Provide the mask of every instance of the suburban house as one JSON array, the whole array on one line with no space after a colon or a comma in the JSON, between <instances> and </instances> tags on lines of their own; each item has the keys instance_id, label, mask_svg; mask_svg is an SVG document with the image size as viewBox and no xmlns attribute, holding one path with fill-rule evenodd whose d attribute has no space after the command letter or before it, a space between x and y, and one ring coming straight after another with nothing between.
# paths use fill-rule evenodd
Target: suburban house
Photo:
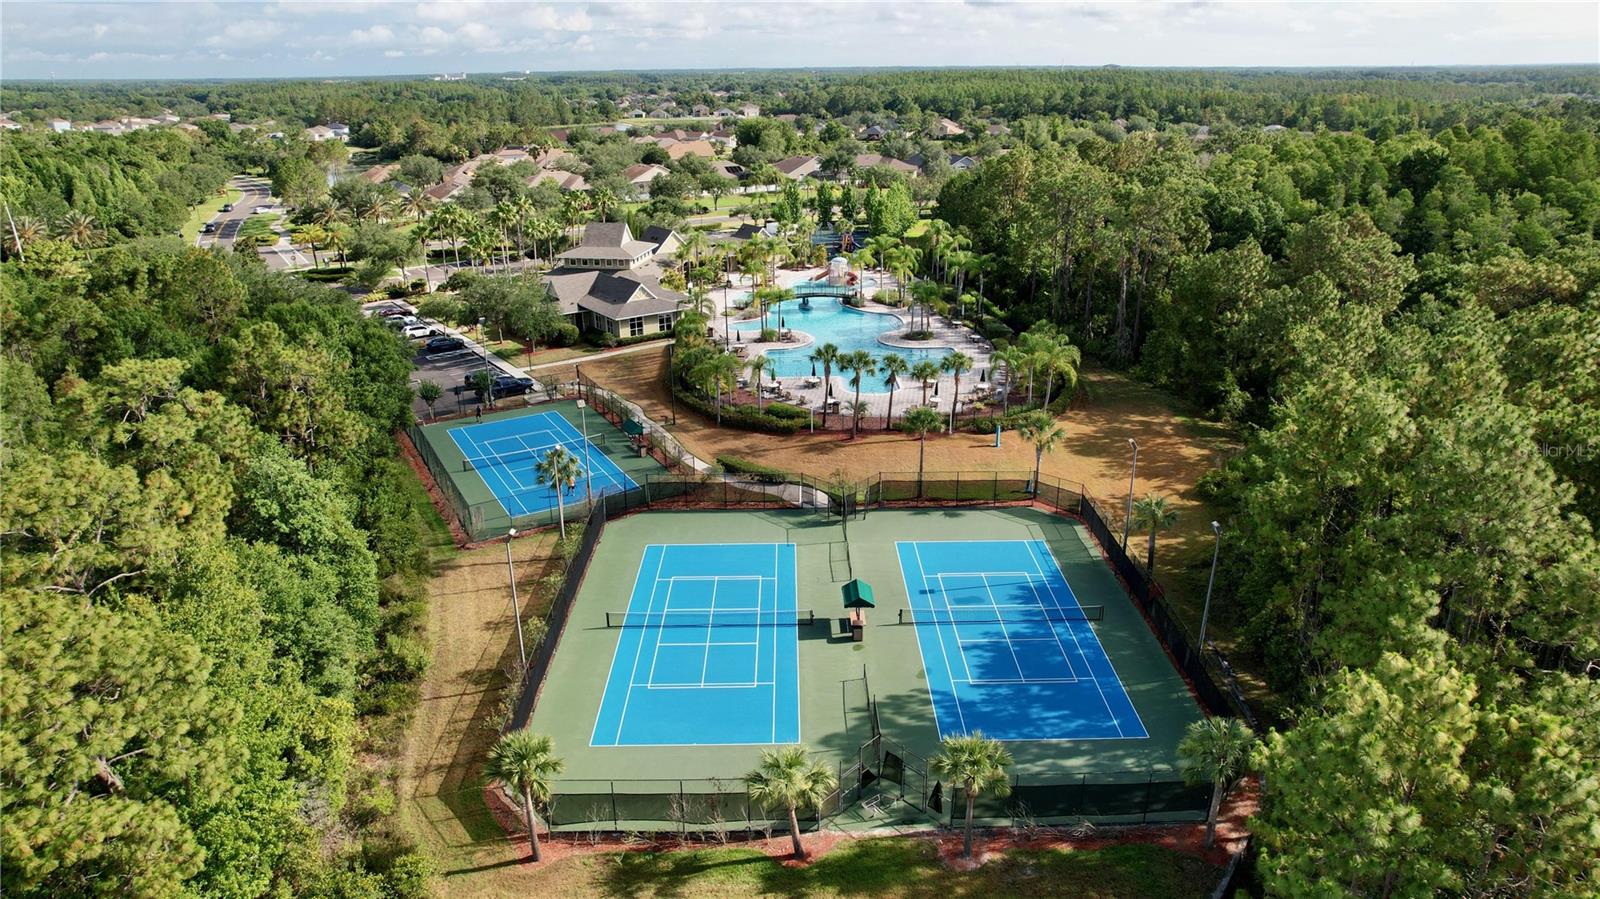
<instances>
[{"instance_id":1,"label":"suburban house","mask_svg":"<svg viewBox=\"0 0 1600 899\"><path fill-rule=\"evenodd\" d=\"M951 158L950 163L953 170L958 171L967 171L973 168L978 164L978 160L970 156L963 155Z\"/></svg>"},{"instance_id":2,"label":"suburban house","mask_svg":"<svg viewBox=\"0 0 1600 899\"><path fill-rule=\"evenodd\" d=\"M711 115L712 111L709 107L702 104L695 104L691 110L691 114L695 117L707 117Z\"/></svg>"},{"instance_id":3,"label":"suburban house","mask_svg":"<svg viewBox=\"0 0 1600 899\"><path fill-rule=\"evenodd\" d=\"M713 115L718 118L731 118L736 117L737 114L729 108L724 107L716 110Z\"/></svg>"},{"instance_id":4,"label":"suburban house","mask_svg":"<svg viewBox=\"0 0 1600 899\"><path fill-rule=\"evenodd\" d=\"M541 168L551 167L569 159L572 155L570 151L564 148L548 148L540 151L532 157L532 161Z\"/></svg>"},{"instance_id":5,"label":"suburban house","mask_svg":"<svg viewBox=\"0 0 1600 899\"><path fill-rule=\"evenodd\" d=\"M22 126L14 121L8 116L0 115L0 129L9 130L20 130Z\"/></svg>"},{"instance_id":6,"label":"suburban house","mask_svg":"<svg viewBox=\"0 0 1600 899\"><path fill-rule=\"evenodd\" d=\"M553 182L562 192L571 192L588 190L589 186L585 178L581 175L559 169L544 169L526 180L527 186L532 187L543 182Z\"/></svg>"},{"instance_id":7,"label":"suburban house","mask_svg":"<svg viewBox=\"0 0 1600 899\"><path fill-rule=\"evenodd\" d=\"M635 337L671 331L688 296L661 285L658 259L668 256L678 247L678 235L666 228L652 228L636 239L625 223L600 222L587 225L580 244L557 255L558 267L545 278L564 315L582 330L598 331L621 338Z\"/></svg>"},{"instance_id":8,"label":"suburban house","mask_svg":"<svg viewBox=\"0 0 1600 899\"><path fill-rule=\"evenodd\" d=\"M360 173L357 177L374 184L383 184L392 178L398 170L398 164L392 163L371 167Z\"/></svg>"},{"instance_id":9,"label":"suburban house","mask_svg":"<svg viewBox=\"0 0 1600 899\"><path fill-rule=\"evenodd\" d=\"M63 133L72 130L72 124L70 120L56 118L52 118L47 123L48 127L53 131L57 133Z\"/></svg>"},{"instance_id":10,"label":"suburban house","mask_svg":"<svg viewBox=\"0 0 1600 899\"><path fill-rule=\"evenodd\" d=\"M665 144L664 147L670 159L677 160L689 155L701 156L708 159L714 157L716 153L716 147L710 142L706 140L676 140Z\"/></svg>"},{"instance_id":11,"label":"suburban house","mask_svg":"<svg viewBox=\"0 0 1600 899\"><path fill-rule=\"evenodd\" d=\"M337 138L331 128L323 125L317 125L305 130L305 135L308 140L314 142L321 142Z\"/></svg>"},{"instance_id":12,"label":"suburban house","mask_svg":"<svg viewBox=\"0 0 1600 899\"><path fill-rule=\"evenodd\" d=\"M719 144L730 150L737 145L737 140L735 132L728 130L718 130L708 133L704 138L714 143Z\"/></svg>"},{"instance_id":13,"label":"suburban house","mask_svg":"<svg viewBox=\"0 0 1600 899\"><path fill-rule=\"evenodd\" d=\"M711 167L713 171L724 177L736 180L743 179L745 172L743 166L729 160L716 160L711 163Z\"/></svg>"},{"instance_id":14,"label":"suburban house","mask_svg":"<svg viewBox=\"0 0 1600 899\"><path fill-rule=\"evenodd\" d=\"M781 174L793 180L798 180L815 175L820 169L820 159L813 155L804 155L785 158L773 163L773 167Z\"/></svg>"},{"instance_id":15,"label":"suburban house","mask_svg":"<svg viewBox=\"0 0 1600 899\"><path fill-rule=\"evenodd\" d=\"M157 119L163 124L176 124L181 120L180 117L168 111L164 111Z\"/></svg>"},{"instance_id":16,"label":"suburban house","mask_svg":"<svg viewBox=\"0 0 1600 899\"><path fill-rule=\"evenodd\" d=\"M491 155L502 165L509 165L533 159L527 148L517 147L508 147L497 151Z\"/></svg>"},{"instance_id":17,"label":"suburban house","mask_svg":"<svg viewBox=\"0 0 1600 899\"><path fill-rule=\"evenodd\" d=\"M757 104L742 104L738 109L738 116L746 118L756 117L760 115L761 109Z\"/></svg>"},{"instance_id":18,"label":"suburban house","mask_svg":"<svg viewBox=\"0 0 1600 899\"><path fill-rule=\"evenodd\" d=\"M879 154L858 154L854 160L857 167L861 169L866 169L881 166L885 166L895 171L914 178L920 175L921 171L918 167L907 162Z\"/></svg>"},{"instance_id":19,"label":"suburban house","mask_svg":"<svg viewBox=\"0 0 1600 899\"><path fill-rule=\"evenodd\" d=\"M669 174L669 170L658 164L639 163L625 169L623 173L624 180L637 190L647 193L652 182L658 178L663 177Z\"/></svg>"},{"instance_id":20,"label":"suburban house","mask_svg":"<svg viewBox=\"0 0 1600 899\"><path fill-rule=\"evenodd\" d=\"M671 117L671 112L665 107L657 107L649 112L649 118L667 118Z\"/></svg>"},{"instance_id":21,"label":"suburban house","mask_svg":"<svg viewBox=\"0 0 1600 899\"><path fill-rule=\"evenodd\" d=\"M867 140L880 140L890 134L889 130L879 125L875 125L867 127L862 134L862 137Z\"/></svg>"},{"instance_id":22,"label":"suburban house","mask_svg":"<svg viewBox=\"0 0 1600 899\"><path fill-rule=\"evenodd\" d=\"M427 198L436 202L440 202L451 199L467 188L467 184L462 181L446 180L442 183L427 189L424 194Z\"/></svg>"},{"instance_id":23,"label":"suburban house","mask_svg":"<svg viewBox=\"0 0 1600 899\"><path fill-rule=\"evenodd\" d=\"M1010 131L1009 127L1002 123L990 124L987 128L987 133L991 136L1001 136L1008 135Z\"/></svg>"},{"instance_id":24,"label":"suburban house","mask_svg":"<svg viewBox=\"0 0 1600 899\"><path fill-rule=\"evenodd\" d=\"M348 125L337 122L330 122L326 126L334 137L343 141L348 141L350 137L350 130Z\"/></svg>"},{"instance_id":25,"label":"suburban house","mask_svg":"<svg viewBox=\"0 0 1600 899\"><path fill-rule=\"evenodd\" d=\"M120 122L112 120L104 120L82 128L86 131L93 131L106 134L115 135L120 135L126 130Z\"/></svg>"},{"instance_id":26,"label":"suburban house","mask_svg":"<svg viewBox=\"0 0 1600 899\"><path fill-rule=\"evenodd\" d=\"M965 134L965 129L961 127L958 123L948 118L941 117L933 126L934 133L939 137L951 137Z\"/></svg>"}]
</instances>

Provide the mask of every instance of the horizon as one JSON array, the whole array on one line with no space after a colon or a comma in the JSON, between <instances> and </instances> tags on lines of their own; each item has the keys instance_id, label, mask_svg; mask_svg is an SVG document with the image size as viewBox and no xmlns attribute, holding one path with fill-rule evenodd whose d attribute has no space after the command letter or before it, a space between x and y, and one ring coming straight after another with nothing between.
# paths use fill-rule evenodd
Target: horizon
<instances>
[{"instance_id":1,"label":"horizon","mask_svg":"<svg viewBox=\"0 0 1600 899\"><path fill-rule=\"evenodd\" d=\"M1245 70L1442 69L1599 65L1600 4L1563 2L1294 3L1195 2L1040 4L985 2L843 4L829 0L809 0L773 7L721 3L355 2L314 4L292 1L240 3L10 2L0 40L6 81L207 81L419 78L443 73L476 75L987 68ZM825 37L811 37L834 21L841 23Z\"/></svg>"}]
</instances>

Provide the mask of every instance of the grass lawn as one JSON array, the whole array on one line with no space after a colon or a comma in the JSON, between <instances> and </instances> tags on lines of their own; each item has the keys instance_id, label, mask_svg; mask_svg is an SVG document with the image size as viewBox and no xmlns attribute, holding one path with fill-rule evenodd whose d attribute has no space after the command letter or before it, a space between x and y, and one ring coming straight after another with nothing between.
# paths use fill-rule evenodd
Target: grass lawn
<instances>
[{"instance_id":1,"label":"grass lawn","mask_svg":"<svg viewBox=\"0 0 1600 899\"><path fill-rule=\"evenodd\" d=\"M943 865L929 840L888 838L846 841L806 866L789 866L755 848L723 848L667 852L617 852L560 859L538 869L524 864L446 875L446 892L452 896L518 895L643 897L648 896L703 897L789 896L824 897L859 896L947 899L958 897L1058 896L1079 899L1182 899L1206 896L1220 877L1219 870L1197 858L1149 845L1128 845L1088 851L1013 850L975 870L963 873Z\"/></svg>"},{"instance_id":2,"label":"grass lawn","mask_svg":"<svg viewBox=\"0 0 1600 899\"><path fill-rule=\"evenodd\" d=\"M264 214L253 215L246 219L239 229L237 237L260 236L276 239L272 226L280 220L281 216L276 213L262 213Z\"/></svg>"},{"instance_id":3,"label":"grass lawn","mask_svg":"<svg viewBox=\"0 0 1600 899\"><path fill-rule=\"evenodd\" d=\"M223 205L235 203L242 197L241 191L228 186L223 191L192 208L188 219L181 229L182 238L188 243L192 244L197 240L204 223L219 214Z\"/></svg>"}]
</instances>

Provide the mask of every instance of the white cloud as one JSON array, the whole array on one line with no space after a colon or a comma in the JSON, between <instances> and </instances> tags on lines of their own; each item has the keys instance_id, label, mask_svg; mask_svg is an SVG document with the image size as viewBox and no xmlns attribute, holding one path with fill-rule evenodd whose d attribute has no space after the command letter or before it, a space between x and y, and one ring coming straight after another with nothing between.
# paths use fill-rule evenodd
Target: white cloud
<instances>
[{"instance_id":1,"label":"white cloud","mask_svg":"<svg viewBox=\"0 0 1600 899\"><path fill-rule=\"evenodd\" d=\"M760 3L622 2L514 2L503 0L326 1L7 3L0 47L10 77L40 76L76 65L84 77L166 77L415 73L414 57L431 57L427 67L474 71L506 69L792 67L883 65L1009 65L1284 66L1597 62L1600 3L1512 2L1311 3L1282 0L1169 3L1094 2L1056 3L791 0L779 9ZM225 67L217 57L223 49L232 58Z\"/></svg>"}]
</instances>

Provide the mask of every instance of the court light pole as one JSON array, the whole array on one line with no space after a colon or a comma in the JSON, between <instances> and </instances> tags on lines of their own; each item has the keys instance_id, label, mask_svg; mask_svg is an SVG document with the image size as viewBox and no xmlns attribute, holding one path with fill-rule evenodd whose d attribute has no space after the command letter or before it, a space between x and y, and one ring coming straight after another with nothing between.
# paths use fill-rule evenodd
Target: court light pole
<instances>
[{"instance_id":1,"label":"court light pole","mask_svg":"<svg viewBox=\"0 0 1600 899\"><path fill-rule=\"evenodd\" d=\"M1126 554L1130 534L1133 499L1137 462L1138 449L1136 440L1128 437L1128 443L1132 449L1132 461L1127 498L1126 502L1124 532L1122 542L1122 548Z\"/></svg>"},{"instance_id":2,"label":"court light pole","mask_svg":"<svg viewBox=\"0 0 1600 899\"><path fill-rule=\"evenodd\" d=\"M587 404L584 399L580 398L576 402L580 410L580 417L583 440L586 493L586 502L592 509L592 477L590 473L589 444L586 425L586 410Z\"/></svg>"},{"instance_id":3,"label":"court light pole","mask_svg":"<svg viewBox=\"0 0 1600 899\"><path fill-rule=\"evenodd\" d=\"M1220 548L1220 538L1221 534L1220 525L1216 520L1210 523L1215 536L1214 552L1203 609L1199 632L1198 651L1203 655L1205 644L1205 636L1208 620L1210 604Z\"/></svg>"},{"instance_id":4,"label":"court light pole","mask_svg":"<svg viewBox=\"0 0 1600 899\"><path fill-rule=\"evenodd\" d=\"M511 551L511 541L517 535L517 530L513 527L508 530L505 541L507 562L511 593L511 599L519 652L519 658L524 670L527 665L527 660L519 607L514 568Z\"/></svg>"}]
</instances>

